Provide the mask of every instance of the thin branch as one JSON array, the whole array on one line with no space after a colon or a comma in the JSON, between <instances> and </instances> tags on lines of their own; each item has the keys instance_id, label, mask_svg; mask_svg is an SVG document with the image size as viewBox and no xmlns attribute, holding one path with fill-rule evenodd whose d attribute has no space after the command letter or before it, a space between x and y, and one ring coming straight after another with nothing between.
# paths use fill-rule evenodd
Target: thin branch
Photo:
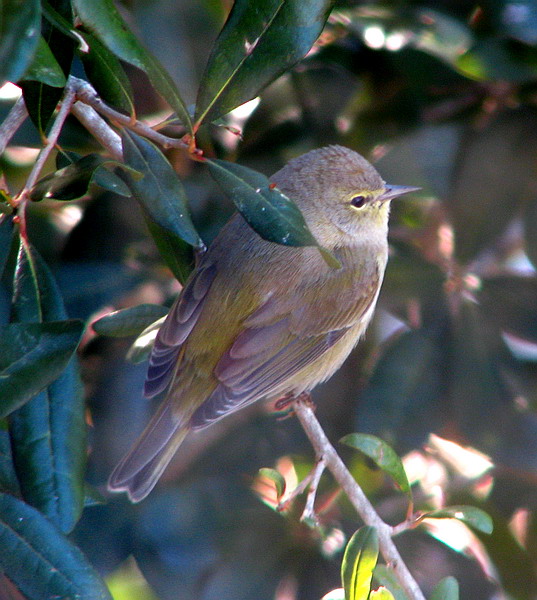
<instances>
[{"instance_id":1,"label":"thin branch","mask_svg":"<svg viewBox=\"0 0 537 600\"><path fill-rule=\"evenodd\" d=\"M310 484L305 506L301 518L302 521L311 521L318 522L314 507L315 500L318 487L321 477L326 467L326 462L321 456L318 460L312 472L311 482Z\"/></svg>"},{"instance_id":2,"label":"thin branch","mask_svg":"<svg viewBox=\"0 0 537 600\"><path fill-rule=\"evenodd\" d=\"M3 154L11 139L27 117L28 113L23 97L21 96L12 107L7 116L0 127L0 155Z\"/></svg>"},{"instance_id":3,"label":"thin branch","mask_svg":"<svg viewBox=\"0 0 537 600\"><path fill-rule=\"evenodd\" d=\"M378 534L380 551L386 562L393 570L400 584L409 598L416 600L426 600L414 578L408 569L392 539L394 530L380 518L360 487L350 473L325 434L308 402L298 398L294 404L294 409L297 416L318 457L322 457L327 467L346 494L365 524L376 527Z\"/></svg>"},{"instance_id":4,"label":"thin branch","mask_svg":"<svg viewBox=\"0 0 537 600\"><path fill-rule=\"evenodd\" d=\"M72 108L73 113L85 128L89 130L97 140L110 154L114 158L121 161L123 158L121 138L95 110L90 106L79 101L76 101Z\"/></svg>"},{"instance_id":5,"label":"thin branch","mask_svg":"<svg viewBox=\"0 0 537 600\"><path fill-rule=\"evenodd\" d=\"M132 130L155 142L164 148L176 148L189 149L189 144L181 139L167 136L156 131L144 123L111 108L99 97L95 89L88 82L70 75L68 85L75 91L78 99L112 121Z\"/></svg>"}]
</instances>

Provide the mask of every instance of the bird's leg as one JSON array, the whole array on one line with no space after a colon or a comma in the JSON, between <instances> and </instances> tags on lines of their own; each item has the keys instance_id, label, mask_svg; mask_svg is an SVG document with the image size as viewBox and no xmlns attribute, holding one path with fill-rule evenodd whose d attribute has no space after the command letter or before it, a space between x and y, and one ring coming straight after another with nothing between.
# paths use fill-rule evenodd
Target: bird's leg
<instances>
[{"instance_id":1,"label":"bird's leg","mask_svg":"<svg viewBox=\"0 0 537 600\"><path fill-rule=\"evenodd\" d=\"M315 405L312 400L309 392L303 392L296 397L291 391L275 401L274 406L274 411L279 412L288 411L288 413L281 418L287 418L293 414L293 410L291 406L296 401L304 402L310 406L314 411Z\"/></svg>"}]
</instances>

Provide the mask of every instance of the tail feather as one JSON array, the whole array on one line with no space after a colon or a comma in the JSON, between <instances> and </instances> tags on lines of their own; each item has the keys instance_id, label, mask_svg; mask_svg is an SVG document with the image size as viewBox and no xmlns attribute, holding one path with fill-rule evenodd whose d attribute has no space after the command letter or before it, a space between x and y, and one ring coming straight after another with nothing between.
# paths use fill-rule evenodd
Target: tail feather
<instances>
[{"instance_id":1,"label":"tail feather","mask_svg":"<svg viewBox=\"0 0 537 600\"><path fill-rule=\"evenodd\" d=\"M178 420L169 401L165 401L131 449L115 468L109 477L108 489L115 492L126 491L132 502L139 502L148 495L153 488L187 434L188 430L183 421Z\"/></svg>"}]
</instances>

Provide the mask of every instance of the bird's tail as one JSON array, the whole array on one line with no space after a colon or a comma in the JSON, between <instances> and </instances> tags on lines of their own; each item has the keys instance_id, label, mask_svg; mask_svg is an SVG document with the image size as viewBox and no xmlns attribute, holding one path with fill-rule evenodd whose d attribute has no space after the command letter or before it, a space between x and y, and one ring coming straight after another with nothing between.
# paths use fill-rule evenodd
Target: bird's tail
<instances>
[{"instance_id":1,"label":"bird's tail","mask_svg":"<svg viewBox=\"0 0 537 600\"><path fill-rule=\"evenodd\" d=\"M188 426L174 415L170 401L166 400L153 417L139 438L131 449L115 468L108 479L108 489L115 492L126 491L132 502L138 502L145 498L153 488L188 432Z\"/></svg>"}]
</instances>

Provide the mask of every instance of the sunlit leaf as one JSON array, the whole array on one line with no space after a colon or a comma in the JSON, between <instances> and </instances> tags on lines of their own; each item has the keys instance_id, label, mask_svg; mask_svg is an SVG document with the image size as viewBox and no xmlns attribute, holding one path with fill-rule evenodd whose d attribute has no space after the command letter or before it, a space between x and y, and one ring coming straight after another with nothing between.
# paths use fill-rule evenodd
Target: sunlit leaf
<instances>
[{"instance_id":1,"label":"sunlit leaf","mask_svg":"<svg viewBox=\"0 0 537 600\"><path fill-rule=\"evenodd\" d=\"M30 198L35 201L46 199L52 199L66 201L75 200L81 198L87 194L91 184L95 183L103 188L123 196L130 196L130 191L126 184L116 175L106 170L105 166L118 165L114 161L110 161L97 154L90 154L79 159L75 162L51 174L47 175L37 182L30 192Z\"/></svg>"},{"instance_id":2,"label":"sunlit leaf","mask_svg":"<svg viewBox=\"0 0 537 600\"><path fill-rule=\"evenodd\" d=\"M23 79L28 80L37 81L55 87L62 87L66 84L66 79L62 70L43 37L40 36L38 45L32 61L24 74Z\"/></svg>"},{"instance_id":3,"label":"sunlit leaf","mask_svg":"<svg viewBox=\"0 0 537 600\"><path fill-rule=\"evenodd\" d=\"M89 47L88 51L79 53L89 80L104 101L131 114L134 112L133 94L130 82L120 62L115 55L94 36L89 33L78 31Z\"/></svg>"},{"instance_id":4,"label":"sunlit leaf","mask_svg":"<svg viewBox=\"0 0 537 600\"><path fill-rule=\"evenodd\" d=\"M341 574L346 600L367 600L370 592L372 576L378 557L379 549L377 533L375 527L364 526L353 534L346 547L342 562Z\"/></svg>"},{"instance_id":5,"label":"sunlit leaf","mask_svg":"<svg viewBox=\"0 0 537 600\"><path fill-rule=\"evenodd\" d=\"M105 585L78 548L56 529L47 518L30 506L7 494L0 494L0 568L24 595L29 600L42 600L46 598L75 598L79 600L112 600Z\"/></svg>"},{"instance_id":6,"label":"sunlit leaf","mask_svg":"<svg viewBox=\"0 0 537 600\"><path fill-rule=\"evenodd\" d=\"M485 512L477 507L460 505L462 506L452 506L428 512L423 515L423 518L433 518L437 519L446 518L453 518L459 520L477 530L487 534L493 533L493 522L490 516Z\"/></svg>"},{"instance_id":7,"label":"sunlit leaf","mask_svg":"<svg viewBox=\"0 0 537 600\"><path fill-rule=\"evenodd\" d=\"M135 365L148 359L150 354L157 334L164 321L165 317L162 317L147 327L138 337L133 343L127 354L126 358Z\"/></svg>"},{"instance_id":8,"label":"sunlit leaf","mask_svg":"<svg viewBox=\"0 0 537 600\"><path fill-rule=\"evenodd\" d=\"M380 588L376 590L372 590L369 597L369 600L394 600L394 596L388 589L384 587L380 587Z\"/></svg>"},{"instance_id":9,"label":"sunlit leaf","mask_svg":"<svg viewBox=\"0 0 537 600\"><path fill-rule=\"evenodd\" d=\"M412 494L410 486L402 461L392 448L381 439L371 435L365 434L352 433L343 437L340 441L344 444L358 450L373 460L375 464L391 477L405 494L412 500Z\"/></svg>"},{"instance_id":10,"label":"sunlit leaf","mask_svg":"<svg viewBox=\"0 0 537 600\"><path fill-rule=\"evenodd\" d=\"M124 337L134 335L138 335L150 325L168 313L168 308L160 305L150 304L142 304L137 306L131 307L113 312L99 319L92 324L92 328L97 334L115 337Z\"/></svg>"},{"instance_id":11,"label":"sunlit leaf","mask_svg":"<svg viewBox=\"0 0 537 600\"><path fill-rule=\"evenodd\" d=\"M373 573L373 578L376 584L379 584L390 590L395 600L408 600L406 595L402 587L393 570L384 564L377 564Z\"/></svg>"},{"instance_id":12,"label":"sunlit leaf","mask_svg":"<svg viewBox=\"0 0 537 600\"><path fill-rule=\"evenodd\" d=\"M449 576L442 579L435 587L430 597L430 600L459 600L459 586L457 581L453 576Z\"/></svg>"},{"instance_id":13,"label":"sunlit leaf","mask_svg":"<svg viewBox=\"0 0 537 600\"><path fill-rule=\"evenodd\" d=\"M85 27L93 33L106 47L120 59L144 71L157 90L169 104L184 125L191 129L191 120L187 109L172 79L161 65L140 43L128 27L116 8L112 0L94 0L90 3L85 0L73 0L73 6L79 18Z\"/></svg>"},{"instance_id":14,"label":"sunlit leaf","mask_svg":"<svg viewBox=\"0 0 537 600\"><path fill-rule=\"evenodd\" d=\"M273 483L275 487L278 500L282 497L285 492L286 487L286 483L284 477L277 470L269 468L262 468L258 470L260 476L269 480Z\"/></svg>"},{"instance_id":15,"label":"sunlit leaf","mask_svg":"<svg viewBox=\"0 0 537 600\"><path fill-rule=\"evenodd\" d=\"M183 240L194 247L203 247L203 243L196 231L190 217L187 200L183 185L167 159L157 147L147 140L127 130L122 130L122 136L124 157L126 164L142 174L142 178L137 180L125 172L124 179L135 197L140 203L148 217L169 233Z\"/></svg>"},{"instance_id":16,"label":"sunlit leaf","mask_svg":"<svg viewBox=\"0 0 537 600\"><path fill-rule=\"evenodd\" d=\"M236 0L226 23L215 43L200 85L196 110L196 123L216 119L256 96L265 86L304 57L320 34L334 2L330 0L266 0L260 3L247 0Z\"/></svg>"},{"instance_id":17,"label":"sunlit leaf","mask_svg":"<svg viewBox=\"0 0 537 600\"><path fill-rule=\"evenodd\" d=\"M84 398L76 359L73 355L83 331L83 323L79 321L59 320L67 317L62 298L52 275L44 262L34 249L22 242L16 266L12 318L21 322L8 326L20 329L20 337L26 340L35 331L39 345L20 357L17 363L23 365L14 381L13 375L4 382L18 389L17 381L24 385L28 395L37 386L35 379L43 383L47 377L47 387L10 415L9 425L14 461L24 499L42 512L64 533L71 531L79 518L83 507L84 493L83 479L86 455L84 407ZM49 336L43 339L43 332ZM1 397L11 397L1 393Z\"/></svg>"},{"instance_id":18,"label":"sunlit leaf","mask_svg":"<svg viewBox=\"0 0 537 600\"><path fill-rule=\"evenodd\" d=\"M17 82L27 69L31 62L39 41L39 34L41 25L40 4L39 0L4 0L0 6L0 86L6 81Z\"/></svg>"},{"instance_id":19,"label":"sunlit leaf","mask_svg":"<svg viewBox=\"0 0 537 600\"><path fill-rule=\"evenodd\" d=\"M149 216L146 216L146 224L161 257L164 261L175 277L181 284L185 283L193 267L192 252L192 247L182 239L151 219Z\"/></svg>"}]
</instances>

